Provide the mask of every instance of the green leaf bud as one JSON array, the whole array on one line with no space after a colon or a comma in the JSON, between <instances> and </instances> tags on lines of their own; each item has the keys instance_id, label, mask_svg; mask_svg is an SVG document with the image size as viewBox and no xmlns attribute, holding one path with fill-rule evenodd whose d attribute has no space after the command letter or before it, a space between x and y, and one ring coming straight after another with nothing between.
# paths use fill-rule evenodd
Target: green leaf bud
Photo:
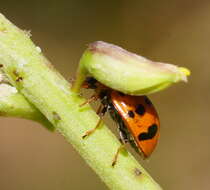
<instances>
[{"instance_id":1,"label":"green leaf bud","mask_svg":"<svg viewBox=\"0 0 210 190\"><path fill-rule=\"evenodd\" d=\"M80 79L84 80L85 75L90 75L103 84L111 88L122 92L126 94L135 95L150 94L162 90L171 85L180 81L187 82L187 76L190 75L190 71L188 69L170 64L155 62L133 53L127 51L118 46L107 43L101 41L97 41L89 45L87 49L84 53L80 61L80 65L78 75L84 75Z\"/></svg>"}]
</instances>

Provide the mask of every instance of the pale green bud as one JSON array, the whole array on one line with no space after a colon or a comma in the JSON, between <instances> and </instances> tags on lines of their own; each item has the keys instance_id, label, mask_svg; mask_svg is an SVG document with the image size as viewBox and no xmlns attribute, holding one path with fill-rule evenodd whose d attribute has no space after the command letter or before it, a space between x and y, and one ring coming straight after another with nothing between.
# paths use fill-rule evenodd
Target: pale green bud
<instances>
[{"instance_id":1,"label":"pale green bud","mask_svg":"<svg viewBox=\"0 0 210 190\"><path fill-rule=\"evenodd\" d=\"M88 74L92 76L97 80L103 84L111 88L122 92L127 94L134 95L150 94L161 90L177 82L182 81L187 81L187 76L190 75L190 71L187 69L182 67L178 67L174 65L157 62L154 62L136 54L127 51L117 46L107 43L101 41L97 41L89 45L87 50L84 53L80 61L80 74L82 73L86 75Z\"/></svg>"}]
</instances>

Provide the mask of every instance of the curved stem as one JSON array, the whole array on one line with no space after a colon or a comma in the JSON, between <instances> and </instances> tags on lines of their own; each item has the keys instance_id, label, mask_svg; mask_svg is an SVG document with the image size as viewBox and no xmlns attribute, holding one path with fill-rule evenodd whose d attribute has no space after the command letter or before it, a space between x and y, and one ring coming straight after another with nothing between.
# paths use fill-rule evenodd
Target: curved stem
<instances>
[{"instance_id":1,"label":"curved stem","mask_svg":"<svg viewBox=\"0 0 210 190\"><path fill-rule=\"evenodd\" d=\"M100 177L107 185L110 189L125 190L144 190L148 189L153 190L157 190L161 189L160 187L150 176L134 158L132 155L126 152L119 154L118 161L114 169L111 165L114 156L120 144L116 137L112 134L108 128L103 125L93 134L89 137L83 140L82 137L86 131L92 129L96 124L99 118L89 105L87 105L81 108L80 106L85 100L75 93L71 91L69 85L64 78L55 72L41 53L40 49L35 46L27 35L21 30L16 27L11 23L2 15L0 15L0 45L0 62L3 66L3 70L7 75L11 83L37 108L43 113L53 125L81 155L89 165Z\"/></svg>"},{"instance_id":2,"label":"curved stem","mask_svg":"<svg viewBox=\"0 0 210 190\"><path fill-rule=\"evenodd\" d=\"M73 83L71 90L76 93L80 93L79 92L83 83L84 82L87 75L87 71L83 65L81 64L79 64L76 76L76 79Z\"/></svg>"}]
</instances>

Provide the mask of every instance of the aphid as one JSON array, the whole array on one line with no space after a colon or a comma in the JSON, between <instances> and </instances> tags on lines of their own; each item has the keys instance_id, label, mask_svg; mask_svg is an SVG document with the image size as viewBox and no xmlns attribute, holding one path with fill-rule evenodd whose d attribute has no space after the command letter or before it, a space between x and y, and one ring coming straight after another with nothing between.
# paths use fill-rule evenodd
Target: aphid
<instances>
[{"instance_id":1,"label":"aphid","mask_svg":"<svg viewBox=\"0 0 210 190\"><path fill-rule=\"evenodd\" d=\"M136 96L126 95L120 92L111 89L103 85L93 78L92 77L88 77L83 85L83 88L88 88L95 89L95 94L86 102L81 105L83 105L100 98L101 104L97 112L99 115L101 117L108 111L113 119L113 120L117 122L120 136L120 140L122 144L118 149L116 154L113 160L112 166L116 165L117 158L120 151L124 146L125 143L129 142L131 145L144 159L149 157L155 148L159 138L160 132L160 124L158 115L153 105L149 99L145 96ZM83 138L93 133L100 124L102 120L101 118L94 129L87 131Z\"/></svg>"}]
</instances>

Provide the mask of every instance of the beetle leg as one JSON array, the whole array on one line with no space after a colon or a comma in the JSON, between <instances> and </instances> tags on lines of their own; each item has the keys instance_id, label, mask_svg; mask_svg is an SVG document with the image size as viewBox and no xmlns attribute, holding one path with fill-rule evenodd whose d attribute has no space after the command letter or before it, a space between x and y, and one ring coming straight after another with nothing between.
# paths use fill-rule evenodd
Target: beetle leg
<instances>
[{"instance_id":1,"label":"beetle leg","mask_svg":"<svg viewBox=\"0 0 210 190\"><path fill-rule=\"evenodd\" d=\"M95 94L93 95L83 103L79 105L81 107L85 105L95 101L99 98L97 94Z\"/></svg>"},{"instance_id":2,"label":"beetle leg","mask_svg":"<svg viewBox=\"0 0 210 190\"><path fill-rule=\"evenodd\" d=\"M120 137L119 141L121 142L121 145L118 147L117 152L116 152L112 162L112 166L113 168L116 164L120 151L125 148L125 145L129 140L126 133L122 130L121 129L119 126L119 131Z\"/></svg>"},{"instance_id":3,"label":"beetle leg","mask_svg":"<svg viewBox=\"0 0 210 190\"><path fill-rule=\"evenodd\" d=\"M107 106L105 105L103 105L101 104L98 109L96 113L98 114L100 118L99 119L95 127L95 128L92 129L86 132L85 135L82 136L83 139L93 133L101 124L103 120L102 119L105 114L107 110Z\"/></svg>"},{"instance_id":4,"label":"beetle leg","mask_svg":"<svg viewBox=\"0 0 210 190\"><path fill-rule=\"evenodd\" d=\"M116 164L120 151L125 148L125 144L121 144L119 148L118 146L117 152L116 152L112 162L112 166L113 168Z\"/></svg>"}]
</instances>

